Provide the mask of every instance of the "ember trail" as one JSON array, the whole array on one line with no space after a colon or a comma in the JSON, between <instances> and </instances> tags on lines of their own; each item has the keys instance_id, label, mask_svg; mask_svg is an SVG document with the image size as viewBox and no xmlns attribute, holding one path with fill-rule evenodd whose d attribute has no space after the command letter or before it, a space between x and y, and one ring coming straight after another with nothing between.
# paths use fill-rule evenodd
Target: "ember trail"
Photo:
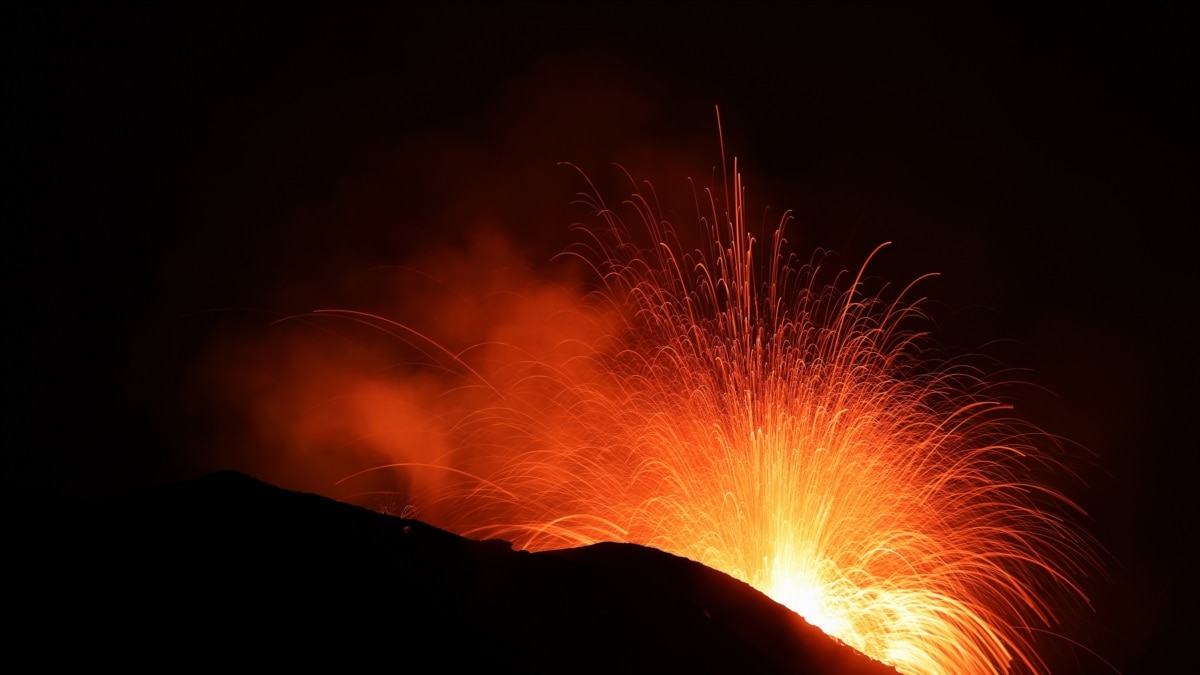
<instances>
[{"instance_id":1,"label":"ember trail","mask_svg":"<svg viewBox=\"0 0 1200 675\"><path fill-rule=\"evenodd\" d=\"M1047 667L1035 650L1034 632L1053 632L1060 605L1086 599L1077 582L1095 561L1087 537L1066 518L1076 508L1063 494L1030 478L1033 467L1057 466L1052 443L993 396L987 376L966 363L936 359L912 284L893 294L864 292L864 271L825 276L817 264L800 264L785 251L786 214L765 244L747 230L741 180L735 159L731 185L698 193L698 219L708 246L686 251L645 183L617 208L609 208L593 188L581 196L597 220L581 229L588 244L570 252L593 270L602 284L577 307L555 310L554 325L567 328L546 353L495 344L455 353L427 344L425 354L465 377L456 394L479 402L453 421L452 448L437 458L388 464L409 476L416 515L465 536L506 538L522 549L545 550L613 540L640 543L685 556L748 582L841 641L908 674L1042 672ZM373 315L330 311L419 343L420 333ZM652 246L633 243L648 234Z\"/></svg>"}]
</instances>

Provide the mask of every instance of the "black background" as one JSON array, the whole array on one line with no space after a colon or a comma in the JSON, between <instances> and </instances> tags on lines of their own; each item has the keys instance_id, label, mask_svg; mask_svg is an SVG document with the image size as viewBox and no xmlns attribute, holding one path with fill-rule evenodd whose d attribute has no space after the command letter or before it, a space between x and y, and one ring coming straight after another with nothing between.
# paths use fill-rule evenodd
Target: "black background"
<instances>
[{"instance_id":1,"label":"black background","mask_svg":"<svg viewBox=\"0 0 1200 675\"><path fill-rule=\"evenodd\" d=\"M720 163L713 106L720 105L726 150L739 156L753 204L796 212L792 239L804 248L832 247L846 266L857 266L880 241L894 242L871 266L880 277L903 280L938 271L922 290L942 309L940 339L953 351L1003 339L994 351L1039 388L1018 403L1017 413L1087 450L1071 493L1090 513L1089 525L1109 553L1108 576L1093 585L1095 613L1078 619L1080 639L1122 673L1159 672L1183 654L1193 594L1184 557L1195 523L1193 414L1195 275L1194 19L1173 5L1033 7L882 4L654 4L359 5L348 9L286 4L28 4L5 8L6 332L5 481L8 492L73 498L100 495L222 467L202 455L206 421L181 392L187 367L204 348L210 313L250 307L268 317L337 303L336 280L351 271L400 262L432 241L466 237L465 225L484 214L547 258L568 243L577 178L555 164L570 160L594 175L621 161L660 185ZM1104 672L1100 661L1076 655L1079 672Z\"/></svg>"}]
</instances>

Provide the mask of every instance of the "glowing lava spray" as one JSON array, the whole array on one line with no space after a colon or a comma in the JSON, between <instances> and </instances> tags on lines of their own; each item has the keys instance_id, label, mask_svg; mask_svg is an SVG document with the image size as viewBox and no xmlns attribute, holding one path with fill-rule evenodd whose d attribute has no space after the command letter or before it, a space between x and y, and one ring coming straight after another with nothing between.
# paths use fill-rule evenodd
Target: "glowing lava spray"
<instances>
[{"instance_id":1,"label":"glowing lava spray","mask_svg":"<svg viewBox=\"0 0 1200 675\"><path fill-rule=\"evenodd\" d=\"M662 218L648 184L619 207L644 225L653 245L637 246L634 234L594 190L582 196L603 225L585 228L590 244L573 252L603 279L584 311L557 316L558 326L586 323L595 329L586 340L562 338L556 360L530 355L496 361L467 350L441 357L471 377L487 402L454 422L458 450L430 462L397 462L415 481L411 499L419 516L466 536L506 538L522 549L541 550L606 541L633 541L689 558L746 581L845 643L906 673L972 674L1046 670L1032 637L1058 623L1054 608L1065 599L1086 599L1077 582L1094 564L1089 539L1063 515L1076 509L1066 497L1030 476L1056 463L1044 434L1014 418L981 373L964 362L935 358L911 284L890 299L865 291L864 273L836 275L823 284L818 264L800 264L785 251L785 214L766 248L746 229L741 179L735 162L722 196L706 189L696 202L709 247L686 252L671 226ZM413 339L414 331L371 315L337 312ZM421 476L440 475L422 495Z\"/></svg>"}]
</instances>

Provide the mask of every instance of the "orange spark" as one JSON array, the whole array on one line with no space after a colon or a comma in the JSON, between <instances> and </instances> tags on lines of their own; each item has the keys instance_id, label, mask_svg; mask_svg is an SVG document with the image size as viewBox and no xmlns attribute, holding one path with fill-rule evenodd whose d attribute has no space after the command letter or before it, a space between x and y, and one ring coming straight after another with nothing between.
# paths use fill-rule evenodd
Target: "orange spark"
<instances>
[{"instance_id":1,"label":"orange spark","mask_svg":"<svg viewBox=\"0 0 1200 675\"><path fill-rule=\"evenodd\" d=\"M736 161L724 199L707 189L697 205L708 249L685 251L672 226L662 218L649 183L621 205L653 239L647 248L593 189L582 196L602 225L584 229L591 244L571 252L597 273L602 285L583 301L549 293L541 319L503 337L453 354L406 326L370 314L332 311L422 345L427 356L463 374L465 384L444 393L470 403L446 432L447 444L437 455L389 464L414 478L409 498L419 516L465 536L506 538L522 549L540 550L626 540L685 556L744 580L858 650L905 673L1001 673L1046 670L1032 640L1032 631L1058 623L1054 608L1066 597L1087 600L1077 582L1095 562L1088 538L1065 517L1076 508L1064 495L1030 477L1036 468L1059 465L1045 448L1047 437L1014 418L982 373L965 362L935 358L912 283L890 299L867 291L863 272L824 277L818 264L800 264L785 252L785 214L764 252L745 224L742 184Z\"/></svg>"}]
</instances>

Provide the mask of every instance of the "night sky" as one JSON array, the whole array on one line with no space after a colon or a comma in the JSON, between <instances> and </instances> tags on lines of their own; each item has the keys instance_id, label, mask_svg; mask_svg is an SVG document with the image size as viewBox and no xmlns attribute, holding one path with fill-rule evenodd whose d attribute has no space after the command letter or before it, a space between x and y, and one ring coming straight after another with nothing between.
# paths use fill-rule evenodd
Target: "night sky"
<instances>
[{"instance_id":1,"label":"night sky","mask_svg":"<svg viewBox=\"0 0 1200 675\"><path fill-rule=\"evenodd\" d=\"M1195 595L1183 554L1195 529L1196 442L1185 436L1194 414L1196 271L1190 231L1195 225L1195 20L1173 5L1036 8L884 4L786 5L576 3L565 5L383 4L348 9L211 3L180 6L29 3L5 9L6 255L8 299L4 474L6 493L81 500L223 468L253 468L221 446L237 431L236 412L196 393L214 344L312 309L372 302L371 275L436 247L467 247L480 228L500 231L534 261L547 261L574 240L568 226L585 215L570 201L584 185L561 161L578 165L615 199L628 191L611 165L617 161L670 197L687 189L687 176L706 183L721 160L714 107L719 105L726 152L739 158L753 222L771 225L790 208L795 250L832 249L837 265L857 268L878 243L893 241L871 264L871 274L901 284L935 271L921 286L941 342L951 353L982 349L1033 386L1020 389L1016 413L1062 439L1080 479L1063 486L1090 514L1086 524L1107 550L1107 580L1089 581L1096 612L1069 619L1070 632L1123 673L1161 672L1182 656ZM292 476L290 487L320 491L312 476ZM1095 659L1078 656L1080 672L1103 672Z\"/></svg>"}]
</instances>

